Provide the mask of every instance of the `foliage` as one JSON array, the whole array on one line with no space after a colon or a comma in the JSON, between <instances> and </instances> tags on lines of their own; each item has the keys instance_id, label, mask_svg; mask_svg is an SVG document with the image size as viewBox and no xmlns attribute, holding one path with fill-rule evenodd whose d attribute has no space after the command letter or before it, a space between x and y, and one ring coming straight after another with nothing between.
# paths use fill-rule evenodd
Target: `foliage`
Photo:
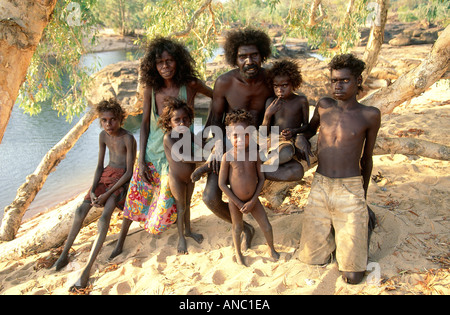
<instances>
[{"instance_id":1,"label":"foliage","mask_svg":"<svg viewBox=\"0 0 450 315\"><path fill-rule=\"evenodd\" d=\"M52 107L70 120L85 109L84 95L90 82L89 75L98 69L95 65L89 68L82 64L81 58L86 52L85 43L95 41L95 27L102 26L114 28L125 34L144 29L146 36L142 44L158 35L176 37L184 41L197 63L202 80L206 78L206 63L217 52L219 36L229 28L250 26L261 27L267 30L272 24L282 29L283 38L292 37L307 38L310 46L319 50L320 54L329 57L335 54L347 52L359 42L360 30L370 12L368 4L376 0L355 0L350 15L346 9L351 0L322 0L323 11L316 11L316 17L323 12L325 17L314 24L309 23L312 0L128 0L59 0L52 18L34 55L25 82L22 86L18 101L28 114L38 113L42 105L51 103ZM449 0L432 0L425 2L418 0L391 0L391 9L396 10L400 19L438 21L445 26L448 22ZM79 24L70 23L70 16L77 12L71 11L74 3L79 5Z\"/></svg>"},{"instance_id":2,"label":"foliage","mask_svg":"<svg viewBox=\"0 0 450 315\"><path fill-rule=\"evenodd\" d=\"M320 54L329 57L337 54L346 53L359 42L360 36L359 30L365 22L368 15L371 11L367 7L368 0L355 0L350 15L342 12L346 12L345 7L346 3L342 1L326 2L323 3L323 14L326 16L316 24L309 24L311 7L311 2L302 2L299 6L291 8L287 20L287 36L307 38L310 46L314 49L318 49ZM321 12L317 11L315 16L320 16Z\"/></svg>"},{"instance_id":3,"label":"foliage","mask_svg":"<svg viewBox=\"0 0 450 315\"><path fill-rule=\"evenodd\" d=\"M424 2L420 0L399 0L394 2L395 6L397 10L399 20L405 22L410 22L422 20L426 20L430 23L435 23L442 24L444 27L448 25L449 21L449 16L450 2L447 0L433 0Z\"/></svg>"},{"instance_id":4,"label":"foliage","mask_svg":"<svg viewBox=\"0 0 450 315\"><path fill-rule=\"evenodd\" d=\"M96 41L92 28L96 25L96 21L92 14L91 9L96 0L82 0L76 3L68 0L62 0L57 3L53 16L46 29L33 57L24 83L19 94L18 101L25 112L31 115L39 113L43 104L51 103L52 108L57 110L59 114L65 115L69 121L76 115L80 114L85 108L84 95L90 81L89 74L96 69L86 67L80 61L81 57L85 52L84 43L88 41L92 44Z\"/></svg>"},{"instance_id":5,"label":"foliage","mask_svg":"<svg viewBox=\"0 0 450 315\"><path fill-rule=\"evenodd\" d=\"M223 3L224 9L223 21L227 24L237 24L241 26L254 26L258 27L267 24L276 24L278 25L283 24L283 21L288 11L289 2L293 0L230 0Z\"/></svg>"},{"instance_id":6,"label":"foliage","mask_svg":"<svg viewBox=\"0 0 450 315\"><path fill-rule=\"evenodd\" d=\"M136 29L141 29L146 19L144 8L150 2L147 0L135 0L131 1L121 0L102 0L100 5L93 6L93 14L103 26L117 30L123 35L133 34Z\"/></svg>"},{"instance_id":7,"label":"foliage","mask_svg":"<svg viewBox=\"0 0 450 315\"><path fill-rule=\"evenodd\" d=\"M156 2L151 2L145 7L144 11L147 18L145 23L146 35L147 39L149 40L157 36L169 36L181 38L185 42L197 64L200 76L205 80L206 68L206 61L211 58L218 47L217 39L222 29L222 25L217 17L221 15L222 5L211 1L199 0L188 0L180 1L163 0Z\"/></svg>"}]
</instances>

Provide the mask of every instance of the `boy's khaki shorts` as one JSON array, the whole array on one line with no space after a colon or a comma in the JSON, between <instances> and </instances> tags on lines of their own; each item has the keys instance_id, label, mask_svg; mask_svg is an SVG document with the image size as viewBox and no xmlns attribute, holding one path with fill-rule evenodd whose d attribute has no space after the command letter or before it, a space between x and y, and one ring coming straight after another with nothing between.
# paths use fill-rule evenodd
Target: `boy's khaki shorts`
<instances>
[{"instance_id":1,"label":"boy's khaki shorts","mask_svg":"<svg viewBox=\"0 0 450 315\"><path fill-rule=\"evenodd\" d=\"M304 263L318 265L324 264L329 261L331 253L336 249L336 258L340 271L351 272L361 272L366 270L368 255L368 213L366 201L364 197L363 181L361 176L346 178L329 178L318 173L315 173L308 199L308 203L305 209L301 235L299 259ZM332 235L332 225L335 231L335 236Z\"/></svg>"}]
</instances>

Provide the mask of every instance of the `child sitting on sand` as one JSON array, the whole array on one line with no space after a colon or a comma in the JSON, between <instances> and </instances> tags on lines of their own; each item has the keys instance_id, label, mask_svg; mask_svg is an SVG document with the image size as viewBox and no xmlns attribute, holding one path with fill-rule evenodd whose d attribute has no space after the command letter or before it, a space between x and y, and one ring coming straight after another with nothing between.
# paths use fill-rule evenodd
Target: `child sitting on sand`
<instances>
[{"instance_id":1,"label":"child sitting on sand","mask_svg":"<svg viewBox=\"0 0 450 315\"><path fill-rule=\"evenodd\" d=\"M198 243L202 243L204 236L192 232L190 224L190 204L195 184L191 180L191 175L194 170L196 165L192 155L191 137L192 135L189 129L193 119L194 115L193 109L184 102L176 98L170 97L166 97L164 101L164 109L158 123L165 132L163 140L165 154L169 164L169 186L176 203L177 209L177 225L179 236L178 253L188 254L185 236L191 237ZM186 142L188 147L183 146L179 146L179 141L183 141L187 136L190 140ZM186 148L189 152L185 152Z\"/></svg>"},{"instance_id":2,"label":"child sitting on sand","mask_svg":"<svg viewBox=\"0 0 450 315\"><path fill-rule=\"evenodd\" d=\"M271 86L273 86L275 97L270 97L266 102L266 109L262 126L278 126L281 131L278 145L269 147L268 153L273 150L278 150L278 154L268 160L263 164L278 165L289 163L297 163L301 159L295 146L295 140L296 136L307 128L309 116L309 105L306 96L296 94L295 91L302 84L302 77L298 66L294 61L286 60L282 60L274 63L271 69L268 70L268 79ZM294 157L298 161L291 161Z\"/></svg>"},{"instance_id":3,"label":"child sitting on sand","mask_svg":"<svg viewBox=\"0 0 450 315\"><path fill-rule=\"evenodd\" d=\"M229 199L229 207L232 223L232 233L237 262L245 266L245 262L241 252L240 236L243 231L243 214L251 213L258 223L263 232L271 251L270 256L275 259L279 259L279 255L274 248L272 227L268 219L264 209L258 197L263 187L265 178L261 170L261 162L257 153L249 149L250 139L250 134L245 129L253 124L254 116L246 110L236 110L226 115L225 122L227 129L227 134L233 147L223 155L219 176L219 186ZM256 143L254 149L256 152Z\"/></svg>"},{"instance_id":4,"label":"child sitting on sand","mask_svg":"<svg viewBox=\"0 0 450 315\"><path fill-rule=\"evenodd\" d=\"M99 152L97 169L94 175L93 185L81 205L76 211L72 227L67 239L64 249L60 257L57 261L54 266L57 271L61 269L68 264L68 253L74 241L82 226L83 221L92 207L105 207L101 216L98 222L98 232L97 237L93 244L89 259L78 280L69 290L73 291L80 288L85 288L88 283L91 268L102 246L108 231L112 213L116 207L123 209L125 199L127 191L127 185L131 177L133 169L133 165L136 155L136 142L132 134L122 128L125 114L119 103L114 98L107 101L105 100L98 104L96 109L99 116L100 124L103 129L99 136ZM104 160L107 147L109 151L109 164L104 169ZM131 221L125 218L123 225L129 227ZM126 235L127 229L122 228L121 236ZM115 249L111 257L116 251Z\"/></svg>"}]
</instances>

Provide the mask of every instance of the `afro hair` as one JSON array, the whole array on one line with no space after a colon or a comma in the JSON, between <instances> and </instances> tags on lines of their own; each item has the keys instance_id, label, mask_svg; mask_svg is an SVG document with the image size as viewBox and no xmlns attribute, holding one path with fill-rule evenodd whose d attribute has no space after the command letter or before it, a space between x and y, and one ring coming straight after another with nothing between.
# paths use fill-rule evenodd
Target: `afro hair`
<instances>
[{"instance_id":1,"label":"afro hair","mask_svg":"<svg viewBox=\"0 0 450 315\"><path fill-rule=\"evenodd\" d=\"M302 76L297 62L293 60L288 60L287 59L283 60L274 62L272 66L268 71L268 82L270 86L273 86L273 81L276 76L287 76L294 90L301 86L302 80Z\"/></svg>"},{"instance_id":2,"label":"afro hair","mask_svg":"<svg viewBox=\"0 0 450 315\"><path fill-rule=\"evenodd\" d=\"M157 59L160 58L164 51L170 54L176 61L176 73L173 79L178 86L185 85L197 77L199 76L195 68L195 62L188 50L182 43L170 38L161 37L157 37L151 41L148 46L144 57L141 62L140 67L141 83L151 87L156 91L161 90L164 86L164 81L158 72L156 66Z\"/></svg>"},{"instance_id":3,"label":"afro hair","mask_svg":"<svg viewBox=\"0 0 450 315\"><path fill-rule=\"evenodd\" d=\"M271 40L269 36L263 31L251 28L245 28L247 29L235 30L231 31L226 35L226 39L224 47L226 61L232 66L237 66L237 54L239 46L248 45L254 45L257 47L262 59L262 62L266 61L271 55Z\"/></svg>"}]
</instances>

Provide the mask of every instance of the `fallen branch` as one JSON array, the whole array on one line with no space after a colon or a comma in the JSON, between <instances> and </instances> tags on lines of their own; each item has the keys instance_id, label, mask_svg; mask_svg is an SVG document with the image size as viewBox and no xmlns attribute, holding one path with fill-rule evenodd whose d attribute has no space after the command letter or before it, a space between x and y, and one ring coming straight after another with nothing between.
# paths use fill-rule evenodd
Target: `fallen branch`
<instances>
[{"instance_id":1,"label":"fallen branch","mask_svg":"<svg viewBox=\"0 0 450 315\"><path fill-rule=\"evenodd\" d=\"M75 211L82 202L86 193L85 191L75 199L60 207L43 215L39 219L39 224L25 233L25 234L12 241L4 243L0 245L0 261L17 259L24 256L47 251L48 250L60 246L66 240L72 224ZM90 224L99 218L104 208L99 208L93 207L88 214L84 222L83 226Z\"/></svg>"},{"instance_id":2,"label":"fallen branch","mask_svg":"<svg viewBox=\"0 0 450 315\"><path fill-rule=\"evenodd\" d=\"M388 138L378 137L375 146L374 151L374 155L391 154L418 155L423 156L429 158L440 160L450 160L450 147L446 145L434 143L426 140L411 138Z\"/></svg>"}]
</instances>

